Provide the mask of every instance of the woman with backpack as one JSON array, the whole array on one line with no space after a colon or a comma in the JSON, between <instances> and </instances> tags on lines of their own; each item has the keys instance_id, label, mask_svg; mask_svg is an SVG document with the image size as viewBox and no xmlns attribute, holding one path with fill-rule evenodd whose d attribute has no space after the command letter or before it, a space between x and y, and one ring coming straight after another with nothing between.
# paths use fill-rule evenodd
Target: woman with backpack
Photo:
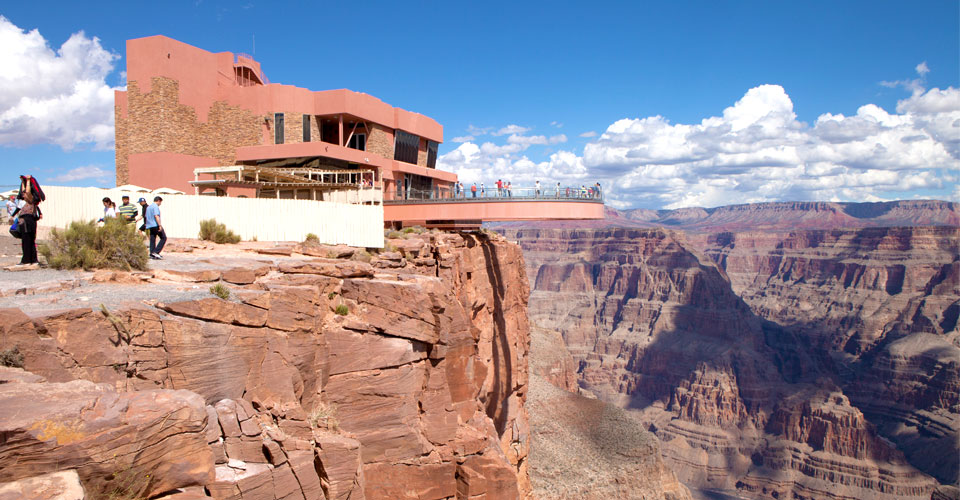
<instances>
[{"instance_id":1,"label":"woman with backpack","mask_svg":"<svg viewBox=\"0 0 960 500\"><path fill-rule=\"evenodd\" d=\"M20 189L16 199L24 201L22 205L14 212L14 216L19 216L21 228L22 257L20 265L25 266L38 267L38 263L36 243L37 223L43 217L38 204L46 198L35 179L28 175L20 177Z\"/></svg>"}]
</instances>

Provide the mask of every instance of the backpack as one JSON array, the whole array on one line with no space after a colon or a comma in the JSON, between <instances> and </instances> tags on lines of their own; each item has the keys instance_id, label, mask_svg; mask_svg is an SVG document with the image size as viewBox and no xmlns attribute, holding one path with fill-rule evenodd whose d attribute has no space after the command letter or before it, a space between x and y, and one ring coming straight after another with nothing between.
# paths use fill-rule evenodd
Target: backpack
<instances>
[{"instance_id":1,"label":"backpack","mask_svg":"<svg viewBox=\"0 0 960 500\"><path fill-rule=\"evenodd\" d=\"M30 188L34 196L34 204L38 206L40 202L45 201L45 194L39 184L35 177L31 176L29 180L31 184L30 183ZM21 190L18 194L17 199L23 199L23 194ZM20 176L21 180L25 180L25 176Z\"/></svg>"}]
</instances>

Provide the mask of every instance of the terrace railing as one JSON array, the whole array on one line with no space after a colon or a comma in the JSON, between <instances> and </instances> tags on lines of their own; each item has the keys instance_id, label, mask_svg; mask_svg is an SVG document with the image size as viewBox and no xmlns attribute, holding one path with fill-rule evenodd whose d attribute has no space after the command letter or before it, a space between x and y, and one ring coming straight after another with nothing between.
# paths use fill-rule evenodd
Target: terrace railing
<instances>
[{"instance_id":1,"label":"terrace railing","mask_svg":"<svg viewBox=\"0 0 960 500\"><path fill-rule=\"evenodd\" d=\"M400 189L389 194L393 196L383 202L391 204L416 203L439 203L507 201L550 201L603 202L603 192L595 188L574 186L566 186L545 188L523 187L502 188L502 189L484 187L483 191L478 185L476 192L471 191L470 186L465 186L463 190L448 187L425 190L411 189L404 190Z\"/></svg>"}]
</instances>

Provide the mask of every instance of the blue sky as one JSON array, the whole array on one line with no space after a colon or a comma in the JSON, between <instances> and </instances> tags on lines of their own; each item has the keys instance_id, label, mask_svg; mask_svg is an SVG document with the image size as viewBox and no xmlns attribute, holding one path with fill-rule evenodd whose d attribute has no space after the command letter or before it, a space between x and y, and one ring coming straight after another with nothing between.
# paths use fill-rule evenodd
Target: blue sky
<instances>
[{"instance_id":1,"label":"blue sky","mask_svg":"<svg viewBox=\"0 0 960 500\"><path fill-rule=\"evenodd\" d=\"M255 52L270 80L314 89L345 88L370 93L391 104L431 116L446 127L440 164L468 182L510 178L515 185L556 180L569 184L603 182L614 206L656 208L778 200L872 200L918 198L958 199L960 170L960 3L953 1L887 2L541 2L428 2L345 2L202 2L11 4L0 7L0 63L17 71L0 72L0 172L14 183L16 174L32 172L46 182L75 185L113 185L112 89L124 86L124 40L160 33L211 51Z\"/></svg>"}]
</instances>

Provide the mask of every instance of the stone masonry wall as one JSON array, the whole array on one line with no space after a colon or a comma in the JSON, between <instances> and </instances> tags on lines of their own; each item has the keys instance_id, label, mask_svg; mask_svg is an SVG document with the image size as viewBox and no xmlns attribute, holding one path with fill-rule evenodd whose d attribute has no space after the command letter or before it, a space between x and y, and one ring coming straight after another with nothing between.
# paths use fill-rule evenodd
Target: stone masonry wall
<instances>
[{"instance_id":1,"label":"stone masonry wall","mask_svg":"<svg viewBox=\"0 0 960 500\"><path fill-rule=\"evenodd\" d=\"M128 159L130 154L157 152L169 152L217 158L219 165L231 165L235 163L235 152L238 147L262 144L262 117L248 110L219 101L213 103L209 111L207 123L200 122L193 107L179 103L179 83L175 80L163 77L151 78L152 91L142 94L136 81L127 82L128 113L126 118L121 117L118 110L116 118L117 136L117 185L126 184L129 178Z\"/></svg>"},{"instance_id":2,"label":"stone masonry wall","mask_svg":"<svg viewBox=\"0 0 960 500\"><path fill-rule=\"evenodd\" d=\"M129 183L128 156L127 145L128 141L127 132L127 123L129 119L122 117L120 106L115 106L115 167L116 185L119 186Z\"/></svg>"},{"instance_id":3,"label":"stone masonry wall","mask_svg":"<svg viewBox=\"0 0 960 500\"><path fill-rule=\"evenodd\" d=\"M394 135L392 130L377 124L372 123L368 123L369 131L366 146L366 150L371 153L381 156L388 159L393 159L394 155Z\"/></svg>"}]
</instances>

